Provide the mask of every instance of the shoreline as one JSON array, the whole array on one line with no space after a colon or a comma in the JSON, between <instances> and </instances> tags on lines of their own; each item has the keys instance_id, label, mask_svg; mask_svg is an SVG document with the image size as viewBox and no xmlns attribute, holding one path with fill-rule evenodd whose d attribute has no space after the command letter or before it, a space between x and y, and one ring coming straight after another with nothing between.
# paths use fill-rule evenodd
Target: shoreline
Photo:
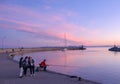
<instances>
[{"instance_id":1,"label":"shoreline","mask_svg":"<svg viewBox=\"0 0 120 84\"><path fill-rule=\"evenodd\" d=\"M63 77L62 81L64 81L66 78L64 79L64 77L67 77L68 81L71 81L71 80L74 81L75 83L63 83L63 84L76 84L76 83L79 83L79 84L102 84L97 82L95 82L90 80L87 80L80 77L77 77L77 76L71 76L66 74L58 73L58 72L54 72L54 71L47 71L47 72L43 72L43 71L35 72L36 74L38 74L38 76L41 76L41 72L42 74L46 74L48 77L49 75L57 75L57 76L55 76L55 78L58 77L62 78ZM3 52L4 56L7 55L6 59L2 59L7 61L8 60L8 61L14 62L14 64L18 66L18 63L15 63L14 60L12 59L13 58L13 56L11 57L11 55L8 55L9 53L6 54L4 53ZM55 80L54 78L53 79L50 78L48 79L50 82L53 82ZM29 51L29 52L25 52L27 54L27 53L33 53ZM20 54L20 52L17 53L17 54L14 55L18 55L18 53ZM44 82L42 84L48 84ZM51 83L51 84L56 84L56 83ZM26 78L26 77L24 77L22 79ZM34 51L34 52L37 52L37 51ZM13 67L13 69L16 67ZM1 83L1 84L4 84L4 83ZM37 81L39 81L38 79ZM31 82L30 84L32 84ZM19 70L17 71L18 72ZM8 79L9 80L10 78ZM46 79L43 79L46 80ZM60 82L62 82L60 81ZM10 54L11 54L11 53ZM7 59L8 58L8 59ZM1 63L0 64L1 64ZM8 67L9 67L9 66ZM17 73L18 74L18 73ZM44 75L43 75L44 76ZM29 79L28 79L29 80ZM58 80L59 81L59 80ZM61 84L61 83L60 84Z\"/></svg>"}]
</instances>

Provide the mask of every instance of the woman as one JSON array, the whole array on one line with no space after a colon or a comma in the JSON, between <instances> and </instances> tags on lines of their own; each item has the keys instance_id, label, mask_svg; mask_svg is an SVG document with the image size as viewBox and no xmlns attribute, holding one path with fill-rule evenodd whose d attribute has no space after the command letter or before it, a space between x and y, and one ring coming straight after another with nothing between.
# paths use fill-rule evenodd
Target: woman
<instances>
[{"instance_id":1,"label":"woman","mask_svg":"<svg viewBox=\"0 0 120 84\"><path fill-rule=\"evenodd\" d=\"M19 61L19 67L20 69L19 78L22 78L23 76L23 57L21 57Z\"/></svg>"},{"instance_id":2,"label":"woman","mask_svg":"<svg viewBox=\"0 0 120 84\"><path fill-rule=\"evenodd\" d=\"M30 58L29 56L28 64L29 62L30 68L30 72L31 76L35 76L34 72L36 71L34 71L35 67L34 61L31 56Z\"/></svg>"},{"instance_id":3,"label":"woman","mask_svg":"<svg viewBox=\"0 0 120 84\"><path fill-rule=\"evenodd\" d=\"M28 56L26 56L23 61L23 65L24 75L25 77L27 73L27 69L29 68L28 60Z\"/></svg>"}]
</instances>

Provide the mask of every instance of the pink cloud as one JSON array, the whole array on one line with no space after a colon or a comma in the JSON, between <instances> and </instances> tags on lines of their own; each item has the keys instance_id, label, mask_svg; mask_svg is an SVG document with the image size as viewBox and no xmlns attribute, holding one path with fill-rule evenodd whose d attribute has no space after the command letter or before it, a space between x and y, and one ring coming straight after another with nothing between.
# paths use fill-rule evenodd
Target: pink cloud
<instances>
[{"instance_id":1,"label":"pink cloud","mask_svg":"<svg viewBox=\"0 0 120 84\"><path fill-rule=\"evenodd\" d=\"M12 22L18 24L16 25L20 25L16 27L14 26L9 26L11 25L8 26L4 25L0 25L6 28L10 28L23 31L32 33L37 34L43 34L54 37L62 39L66 39L64 37L64 33L58 31L53 29L54 30L50 29L49 29L45 31L42 30L42 31L35 29L31 28L34 27L42 27L39 25L26 23L14 20L7 19L1 18L0 19L1 20ZM67 32L67 40L76 42L80 42L82 40L80 38L76 38L76 37L69 33L69 35ZM60 26L63 28L72 28L70 29L77 27L74 25L69 24L65 24Z\"/></svg>"},{"instance_id":2,"label":"pink cloud","mask_svg":"<svg viewBox=\"0 0 120 84\"><path fill-rule=\"evenodd\" d=\"M45 35L44 34L48 36L57 38L64 39L64 33L68 32L67 37L68 40L77 42L81 42L83 40L82 44L83 43L85 43L83 38L77 36L77 37L71 33L75 32L73 31L77 31L81 33L94 34L98 33L100 31L94 30L88 30L87 28L83 27L79 26L81 25L76 25L75 23L71 23L68 21L67 21L66 17L70 16L72 17L73 15L73 17L77 15L76 13L68 11L56 12L52 12L52 10L50 14L44 13L41 11L36 11L32 9L25 8L20 6L12 6L0 5L0 11L3 11L11 13L15 13L16 15L16 17L12 16L12 17L7 14L3 15L5 17L1 17L0 20L3 21L10 22L14 23L14 26L8 25L10 26L0 25L6 28L10 28L22 31L29 32L35 34L41 34ZM26 18L27 17L32 19L30 20L35 20L35 22L31 22L31 23L24 20L24 18ZM23 19L21 20L18 19L21 17L23 16ZM17 27L15 26L16 24L17 26ZM46 7L47 9L47 6ZM49 9L49 6L48 7Z\"/></svg>"},{"instance_id":3,"label":"pink cloud","mask_svg":"<svg viewBox=\"0 0 120 84\"><path fill-rule=\"evenodd\" d=\"M0 20L10 22L20 25L22 25L30 27L39 27L40 28L45 26L40 24L39 25L37 24L24 22L19 21L11 19L1 18L0 19Z\"/></svg>"},{"instance_id":4,"label":"pink cloud","mask_svg":"<svg viewBox=\"0 0 120 84\"><path fill-rule=\"evenodd\" d=\"M11 29L19 30L22 31L31 33L39 35L43 34L41 35L46 35L50 37L54 37L60 39L66 39L64 37L64 33L60 33L55 31L50 30L42 31L38 31L37 29L29 28L25 28L27 27L23 25L19 25L18 27L4 24L1 24L0 26L4 28ZM67 34L67 39L68 41L72 41L76 42L80 40L81 39L76 38L71 34Z\"/></svg>"},{"instance_id":5,"label":"pink cloud","mask_svg":"<svg viewBox=\"0 0 120 84\"><path fill-rule=\"evenodd\" d=\"M54 21L65 22L66 21L65 17L68 16L74 16L75 14L76 13L70 11L66 11L64 10L63 12L63 10L59 12L56 12L50 11L49 15L48 13L43 13L41 10L39 11L36 10L36 11L33 9L29 9L21 6L17 6L13 5L15 6L7 5L9 6L4 5L0 5L0 11L2 11L12 13L19 15L18 17L21 16L25 16L31 18L39 19L39 20L51 23L56 22ZM52 8L50 6L46 6L43 8L48 8L46 9ZM11 17L10 15L9 19Z\"/></svg>"},{"instance_id":6,"label":"pink cloud","mask_svg":"<svg viewBox=\"0 0 120 84\"><path fill-rule=\"evenodd\" d=\"M30 9L25 8L20 6L16 6L12 7L14 6L9 6L1 5L0 8L1 11L6 11L12 13L17 13L16 16L18 14L19 15L18 18L26 16L27 17L32 18L41 22L45 22L43 24L47 23L48 24L58 23L61 24L66 24L66 26L65 25L64 29L69 27L71 26L67 25L69 26L67 27L66 28L67 24L69 24L66 20L65 18L65 14L64 16L65 12L64 14L57 13L49 14L50 15L40 12L42 11L37 12ZM12 17L8 15L7 16L10 20L11 19L15 17L14 16ZM6 16L6 14L4 15ZM24 21L24 18L23 19Z\"/></svg>"},{"instance_id":7,"label":"pink cloud","mask_svg":"<svg viewBox=\"0 0 120 84\"><path fill-rule=\"evenodd\" d=\"M41 19L45 19L45 15L40 12L42 11L36 11L38 12L34 11L33 10L35 9L30 9L20 6L13 6L7 5L9 6L4 5L0 5L0 11L5 11L6 13L6 11L10 13L15 13L16 15L16 12L19 16L23 16L23 15L27 17L29 17Z\"/></svg>"},{"instance_id":8,"label":"pink cloud","mask_svg":"<svg viewBox=\"0 0 120 84\"><path fill-rule=\"evenodd\" d=\"M55 31L49 30L45 32L47 33L47 34L52 36L56 36L58 38L65 40L64 34L65 36L66 34L66 39L68 42L71 41L76 43L80 43L82 41L84 43L82 40L84 40L82 38L78 38L73 35L74 34L68 33L60 33Z\"/></svg>"},{"instance_id":9,"label":"pink cloud","mask_svg":"<svg viewBox=\"0 0 120 84\"><path fill-rule=\"evenodd\" d=\"M82 31L86 33L91 35L95 35L99 33L100 31L95 29L93 30L94 29L89 29L89 30L86 28L82 27Z\"/></svg>"}]
</instances>

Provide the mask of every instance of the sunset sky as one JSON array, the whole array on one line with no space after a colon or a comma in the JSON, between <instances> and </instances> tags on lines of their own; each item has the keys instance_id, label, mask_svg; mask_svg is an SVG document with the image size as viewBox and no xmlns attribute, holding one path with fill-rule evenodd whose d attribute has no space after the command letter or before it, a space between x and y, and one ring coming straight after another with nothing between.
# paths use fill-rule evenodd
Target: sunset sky
<instances>
[{"instance_id":1,"label":"sunset sky","mask_svg":"<svg viewBox=\"0 0 120 84\"><path fill-rule=\"evenodd\" d=\"M82 44L87 46L96 45L111 45L115 44L119 45L120 43L120 0L0 0L0 47L19 47L21 46L26 47L30 47L51 46L64 46L65 44L65 36L67 41L67 45L82 45Z\"/></svg>"}]
</instances>

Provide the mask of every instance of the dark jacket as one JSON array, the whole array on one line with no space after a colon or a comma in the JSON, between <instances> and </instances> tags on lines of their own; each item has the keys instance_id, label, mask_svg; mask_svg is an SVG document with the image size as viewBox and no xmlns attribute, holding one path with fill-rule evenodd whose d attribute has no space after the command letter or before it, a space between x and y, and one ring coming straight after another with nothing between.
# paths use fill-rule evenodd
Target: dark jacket
<instances>
[{"instance_id":1,"label":"dark jacket","mask_svg":"<svg viewBox=\"0 0 120 84\"><path fill-rule=\"evenodd\" d=\"M19 62L19 68L23 67L23 61L21 59Z\"/></svg>"},{"instance_id":2,"label":"dark jacket","mask_svg":"<svg viewBox=\"0 0 120 84\"><path fill-rule=\"evenodd\" d=\"M34 60L32 59L33 60L29 60L28 63L30 66L34 66Z\"/></svg>"}]
</instances>

